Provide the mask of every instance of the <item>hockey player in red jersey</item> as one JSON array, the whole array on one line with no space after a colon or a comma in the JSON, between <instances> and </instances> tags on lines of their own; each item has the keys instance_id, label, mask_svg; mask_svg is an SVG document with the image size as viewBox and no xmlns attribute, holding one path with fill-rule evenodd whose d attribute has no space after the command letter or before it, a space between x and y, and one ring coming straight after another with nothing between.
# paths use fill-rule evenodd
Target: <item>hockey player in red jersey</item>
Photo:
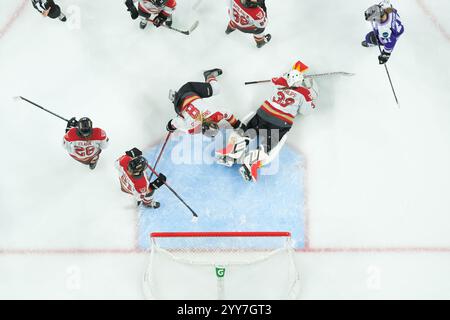
<instances>
[{"instance_id":1,"label":"hockey player in red jersey","mask_svg":"<svg viewBox=\"0 0 450 320\"><path fill-rule=\"evenodd\" d=\"M142 155L142 153L138 148L134 148L128 151L116 161L116 167L119 173L119 178L121 186L121 190L126 193L133 195L137 201L138 206L142 203L145 207L158 209L161 203L154 201L153 197L154 191L163 185L166 180L166 177L160 173L158 178L150 183L149 178L146 171L148 166L147 161Z\"/></svg>"},{"instance_id":2,"label":"hockey player in red jersey","mask_svg":"<svg viewBox=\"0 0 450 320\"><path fill-rule=\"evenodd\" d=\"M138 18L139 16L141 17L140 28L145 29L149 20L155 27L159 27L165 23L169 28L172 24L172 15L176 7L176 0L137 0L137 9L134 3L136 0L126 0L125 3L130 13L133 20Z\"/></svg>"},{"instance_id":3,"label":"hockey player in red jersey","mask_svg":"<svg viewBox=\"0 0 450 320\"><path fill-rule=\"evenodd\" d=\"M306 115L316 108L315 102L318 97L318 89L314 80L310 77L306 77L302 74L309 68L301 62L299 60L288 73L281 77L273 78L272 82L275 86L276 90L275 94L269 99L265 100L254 116L244 125L242 125L243 130L240 132L233 132L229 138L229 141L225 149L216 152L217 162L222 165L231 166L236 163L241 164L240 172L244 178L249 181L256 181L258 177L258 169L270 163L278 154L286 140L287 134L291 128L295 117L299 114ZM254 150L248 150L249 141L256 138L258 139L258 147Z\"/></svg>"},{"instance_id":4,"label":"hockey player in red jersey","mask_svg":"<svg viewBox=\"0 0 450 320\"><path fill-rule=\"evenodd\" d=\"M93 128L92 121L88 118L84 117L77 121L75 118L70 119L66 128L66 133L63 140L63 145L71 157L80 162L86 165L92 170L96 167L101 151L107 147L109 139L106 135L105 131L99 128Z\"/></svg>"},{"instance_id":5,"label":"hockey player in red jersey","mask_svg":"<svg viewBox=\"0 0 450 320\"><path fill-rule=\"evenodd\" d=\"M202 133L213 138L216 135L220 126L227 123L232 127L236 129L242 124L233 114L226 110L213 108L206 105L204 99L216 95L220 92L220 86L216 78L222 74L222 70L216 68L204 72L205 82L189 82L184 85L177 91L170 90L169 98L173 103L178 116L168 122L166 127L169 132L179 130L191 134Z\"/></svg>"},{"instance_id":6,"label":"hockey player in red jersey","mask_svg":"<svg viewBox=\"0 0 450 320\"><path fill-rule=\"evenodd\" d=\"M225 33L229 34L237 29L245 33L253 34L255 40L258 48L262 47L271 40L271 34L264 34L267 23L267 10L265 4L265 0L231 0L229 11L230 20Z\"/></svg>"}]
</instances>

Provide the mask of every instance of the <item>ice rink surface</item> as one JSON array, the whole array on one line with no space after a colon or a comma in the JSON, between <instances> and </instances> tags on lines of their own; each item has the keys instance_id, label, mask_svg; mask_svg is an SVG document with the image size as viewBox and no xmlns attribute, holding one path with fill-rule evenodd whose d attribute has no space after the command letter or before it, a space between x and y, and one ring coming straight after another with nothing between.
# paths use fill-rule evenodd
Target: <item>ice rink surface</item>
<instances>
[{"instance_id":1,"label":"ice rink surface","mask_svg":"<svg viewBox=\"0 0 450 320\"><path fill-rule=\"evenodd\" d=\"M320 99L316 114L297 119L288 139L289 148L301 153L304 164L304 247L296 254L302 277L301 299L450 298L450 106L448 57L450 53L450 2L439 0L393 1L405 26L405 33L400 39L388 65L400 102L400 110L396 107L384 69L377 62L377 48L364 48L359 44L370 27L363 19L363 12L373 1L296 0L266 0L270 20L268 30L274 38L264 49L256 49L250 37L237 32L225 37L227 0L203 1L196 11L191 9L197 0L180 0L174 24L185 28L198 18L200 25L190 37L164 29L143 31L129 17L123 4L105 0L59 0L60 4L70 17L67 24L42 19L26 0L3 0L0 15L0 134L2 178L0 184L0 298L117 299L142 299L141 280L149 255L139 248L139 213L131 198L121 193L113 162L125 151L135 146L149 150L164 140L166 122L175 115L167 97L168 90L177 88L187 81L201 79L202 71L214 67L223 67L222 92L213 102L232 110L241 117L256 109L271 93L270 85L244 86L243 81L263 79L282 74L299 58L306 63L312 73L335 71L355 72L355 77L319 79ZM73 161L60 146L66 123L29 105L12 101L15 95L25 96L68 118L88 116L109 135L112 144L103 154L94 173ZM247 209L235 208L237 218ZM223 200L221 193L209 195Z\"/></svg>"},{"instance_id":2,"label":"ice rink surface","mask_svg":"<svg viewBox=\"0 0 450 320\"><path fill-rule=\"evenodd\" d=\"M214 160L214 150L224 149L222 135L226 139L225 130L223 134L219 134L213 143L209 137L183 135L172 137L164 152L166 156L161 158L158 170L169 175L170 184L188 203L199 216L197 223L192 223L192 214L175 197L167 188L161 188L154 198L162 204L156 213L153 209L141 207L139 223L139 246L147 249L150 245L148 235L152 232L186 232L217 231L250 232L283 230L291 233L295 248L304 248L304 160L297 152L288 146L281 151L280 157L269 166L261 169L258 183L246 183L239 174L237 164L231 168L217 165ZM157 145L146 154L146 159L156 159L162 147ZM244 246L252 245L253 239L242 241Z\"/></svg>"}]
</instances>

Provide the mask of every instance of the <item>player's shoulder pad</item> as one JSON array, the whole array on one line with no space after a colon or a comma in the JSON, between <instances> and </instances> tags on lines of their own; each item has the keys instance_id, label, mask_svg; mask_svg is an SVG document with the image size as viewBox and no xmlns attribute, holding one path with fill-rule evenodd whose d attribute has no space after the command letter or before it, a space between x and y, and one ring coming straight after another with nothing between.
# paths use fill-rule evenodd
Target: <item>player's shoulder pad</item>
<instances>
[{"instance_id":1,"label":"player's shoulder pad","mask_svg":"<svg viewBox=\"0 0 450 320\"><path fill-rule=\"evenodd\" d=\"M177 3L176 0L168 0L168 2L164 5L167 7L172 8L172 9L176 7Z\"/></svg>"},{"instance_id":2,"label":"player's shoulder pad","mask_svg":"<svg viewBox=\"0 0 450 320\"><path fill-rule=\"evenodd\" d=\"M122 156L118 159L119 163L119 164L122 168L127 169L129 163L132 159L131 157L127 155L124 155Z\"/></svg>"},{"instance_id":3,"label":"player's shoulder pad","mask_svg":"<svg viewBox=\"0 0 450 320\"><path fill-rule=\"evenodd\" d=\"M272 83L275 85L279 86L288 87L288 83L286 78L284 77L274 77L276 78L272 78Z\"/></svg>"},{"instance_id":4,"label":"player's shoulder pad","mask_svg":"<svg viewBox=\"0 0 450 320\"><path fill-rule=\"evenodd\" d=\"M254 20L261 20L265 18L266 16L266 14L264 10L260 7L255 7L257 8L244 8L244 9L248 15L249 14Z\"/></svg>"},{"instance_id":5,"label":"player's shoulder pad","mask_svg":"<svg viewBox=\"0 0 450 320\"><path fill-rule=\"evenodd\" d=\"M104 130L100 128L93 128L92 130L92 134L89 140L103 140L107 139L107 138L106 134Z\"/></svg>"},{"instance_id":6,"label":"player's shoulder pad","mask_svg":"<svg viewBox=\"0 0 450 320\"><path fill-rule=\"evenodd\" d=\"M77 133L77 128L72 128L65 134L64 139L69 142L77 141L81 140Z\"/></svg>"},{"instance_id":7,"label":"player's shoulder pad","mask_svg":"<svg viewBox=\"0 0 450 320\"><path fill-rule=\"evenodd\" d=\"M313 100L311 94L310 90L304 87L296 87L298 88L293 88L293 90L301 94L305 97L306 101L309 102Z\"/></svg>"}]
</instances>

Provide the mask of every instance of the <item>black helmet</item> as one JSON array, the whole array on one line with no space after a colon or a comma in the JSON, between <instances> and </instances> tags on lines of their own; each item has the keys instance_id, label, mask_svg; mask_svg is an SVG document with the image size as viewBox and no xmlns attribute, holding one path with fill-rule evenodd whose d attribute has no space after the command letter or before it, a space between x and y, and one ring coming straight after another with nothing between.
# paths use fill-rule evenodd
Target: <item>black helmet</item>
<instances>
[{"instance_id":1,"label":"black helmet","mask_svg":"<svg viewBox=\"0 0 450 320\"><path fill-rule=\"evenodd\" d=\"M262 2L264 2L264 0L241 0L242 5L247 8L255 8L261 5Z\"/></svg>"},{"instance_id":2,"label":"black helmet","mask_svg":"<svg viewBox=\"0 0 450 320\"><path fill-rule=\"evenodd\" d=\"M85 117L82 117L78 122L77 130L80 135L84 137L88 137L92 134L92 130L93 126L92 127L92 122L89 118Z\"/></svg>"},{"instance_id":3,"label":"black helmet","mask_svg":"<svg viewBox=\"0 0 450 320\"><path fill-rule=\"evenodd\" d=\"M169 100L173 103L175 110L175 112L179 115L183 114L182 113L181 108L181 98L177 91L170 89L169 92Z\"/></svg>"},{"instance_id":4,"label":"black helmet","mask_svg":"<svg viewBox=\"0 0 450 320\"><path fill-rule=\"evenodd\" d=\"M137 176L141 175L147 168L147 161L143 156L139 156L134 158L129 162L128 166L128 170L132 175Z\"/></svg>"},{"instance_id":5,"label":"black helmet","mask_svg":"<svg viewBox=\"0 0 450 320\"><path fill-rule=\"evenodd\" d=\"M156 6L160 7L164 5L169 1L167 0L151 0L152 4L154 4Z\"/></svg>"}]
</instances>

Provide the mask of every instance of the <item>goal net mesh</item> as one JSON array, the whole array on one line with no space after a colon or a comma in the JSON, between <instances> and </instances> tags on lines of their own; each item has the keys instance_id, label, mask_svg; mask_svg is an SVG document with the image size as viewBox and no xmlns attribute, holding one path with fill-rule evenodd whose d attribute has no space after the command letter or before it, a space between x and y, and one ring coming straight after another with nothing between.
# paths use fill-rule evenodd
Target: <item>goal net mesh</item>
<instances>
[{"instance_id":1,"label":"goal net mesh","mask_svg":"<svg viewBox=\"0 0 450 320\"><path fill-rule=\"evenodd\" d=\"M289 232L222 232L204 233L152 233L151 238L151 249L150 262L144 276L144 293L148 299L296 299L299 289L299 274L293 256L293 251Z\"/></svg>"}]
</instances>

